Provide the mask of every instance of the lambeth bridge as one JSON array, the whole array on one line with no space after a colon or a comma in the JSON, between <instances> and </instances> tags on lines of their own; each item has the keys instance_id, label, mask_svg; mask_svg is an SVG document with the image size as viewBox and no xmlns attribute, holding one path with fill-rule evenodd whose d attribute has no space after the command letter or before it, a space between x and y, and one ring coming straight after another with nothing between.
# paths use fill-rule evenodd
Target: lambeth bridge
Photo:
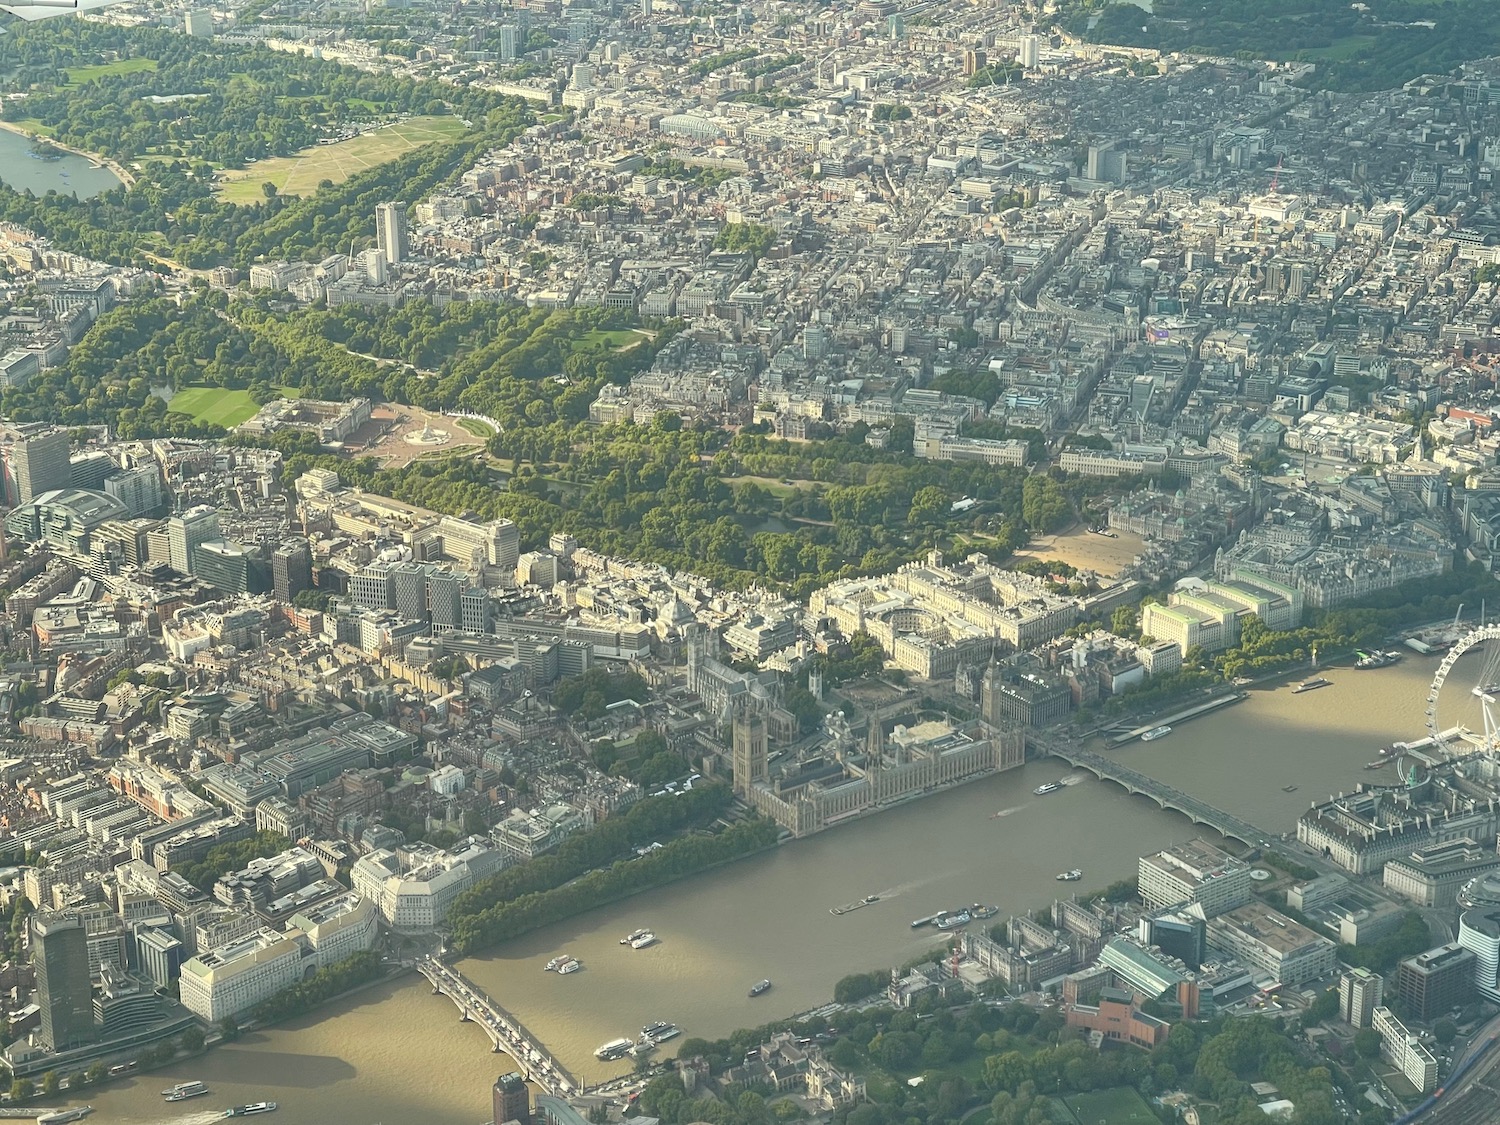
<instances>
[{"instance_id":1,"label":"lambeth bridge","mask_svg":"<svg viewBox=\"0 0 1500 1125\"><path fill-rule=\"evenodd\" d=\"M434 993L448 996L459 1009L463 1021L477 1023L492 1041L494 1051L508 1054L524 1077L547 1094L570 1097L584 1093L583 1087L519 1022L455 969L434 957L428 956L418 960L415 967L432 985Z\"/></svg>"},{"instance_id":2,"label":"lambeth bridge","mask_svg":"<svg viewBox=\"0 0 1500 1125\"><path fill-rule=\"evenodd\" d=\"M1056 757L1075 767L1089 771L1099 778L1115 782L1131 793L1147 796L1162 808L1180 813L1196 824L1202 824L1253 847L1265 846L1274 839L1275 835L1162 782L1121 764L1117 759L1086 750L1058 737L1028 733L1028 744L1042 754Z\"/></svg>"}]
</instances>

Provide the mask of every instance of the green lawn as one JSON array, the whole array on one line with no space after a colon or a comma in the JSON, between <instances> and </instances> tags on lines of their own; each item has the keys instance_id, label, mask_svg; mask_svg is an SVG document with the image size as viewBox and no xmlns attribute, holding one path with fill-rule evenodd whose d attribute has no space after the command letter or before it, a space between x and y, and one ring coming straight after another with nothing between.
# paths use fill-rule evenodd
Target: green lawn
<instances>
[{"instance_id":1,"label":"green lawn","mask_svg":"<svg viewBox=\"0 0 1500 1125\"><path fill-rule=\"evenodd\" d=\"M576 350L588 350L597 346L601 343L614 350L624 350L639 344L644 337L639 333L631 329L613 330L593 329L578 339L575 343Z\"/></svg>"},{"instance_id":2,"label":"green lawn","mask_svg":"<svg viewBox=\"0 0 1500 1125\"><path fill-rule=\"evenodd\" d=\"M1138 1092L1133 1087L1119 1087L1108 1090L1067 1095L1064 1100L1079 1125L1156 1125L1158 1119Z\"/></svg>"},{"instance_id":3,"label":"green lawn","mask_svg":"<svg viewBox=\"0 0 1500 1125\"><path fill-rule=\"evenodd\" d=\"M486 439L494 435L494 429L486 423L477 419L467 418L457 418L456 422L459 428L476 437Z\"/></svg>"},{"instance_id":4,"label":"green lawn","mask_svg":"<svg viewBox=\"0 0 1500 1125\"><path fill-rule=\"evenodd\" d=\"M216 387L189 387L177 392L168 404L169 412L188 414L198 421L230 428L247 420L256 414L259 408L247 390L228 390Z\"/></svg>"},{"instance_id":5,"label":"green lawn","mask_svg":"<svg viewBox=\"0 0 1500 1125\"><path fill-rule=\"evenodd\" d=\"M331 145L315 145L290 156L262 160L246 168L226 172L217 189L218 197L230 203L248 204L264 199L262 185L267 182L274 184L280 194L301 196L313 194L324 179L338 184L358 172L384 163L408 151L435 142L455 139L470 131L457 116L419 116Z\"/></svg>"},{"instance_id":6,"label":"green lawn","mask_svg":"<svg viewBox=\"0 0 1500 1125\"><path fill-rule=\"evenodd\" d=\"M34 118L16 119L12 124L31 133L44 136L52 136L55 132L55 126L49 126Z\"/></svg>"},{"instance_id":7,"label":"green lawn","mask_svg":"<svg viewBox=\"0 0 1500 1125\"><path fill-rule=\"evenodd\" d=\"M1351 35L1339 38L1326 47L1301 49L1278 52L1276 57L1285 60L1297 59L1314 60L1343 61L1347 60L1377 43L1377 38L1372 35Z\"/></svg>"},{"instance_id":8,"label":"green lawn","mask_svg":"<svg viewBox=\"0 0 1500 1125\"><path fill-rule=\"evenodd\" d=\"M67 68L68 88L78 87L94 79L157 69L157 61L149 58L133 57L98 65Z\"/></svg>"}]
</instances>

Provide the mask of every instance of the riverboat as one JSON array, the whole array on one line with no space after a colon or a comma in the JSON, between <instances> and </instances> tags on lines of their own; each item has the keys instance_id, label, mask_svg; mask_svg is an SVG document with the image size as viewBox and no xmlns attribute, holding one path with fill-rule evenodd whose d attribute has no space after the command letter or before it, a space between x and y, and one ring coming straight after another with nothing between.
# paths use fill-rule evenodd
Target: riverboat
<instances>
[{"instance_id":1,"label":"riverboat","mask_svg":"<svg viewBox=\"0 0 1500 1125\"><path fill-rule=\"evenodd\" d=\"M993 917L998 914L999 910L998 906L979 904L977 903L970 906L968 911L973 919L987 919Z\"/></svg>"},{"instance_id":2,"label":"riverboat","mask_svg":"<svg viewBox=\"0 0 1500 1125\"><path fill-rule=\"evenodd\" d=\"M971 921L971 914L966 910L962 910L957 913L945 916L936 923L938 928L945 931L960 928Z\"/></svg>"},{"instance_id":3,"label":"riverboat","mask_svg":"<svg viewBox=\"0 0 1500 1125\"><path fill-rule=\"evenodd\" d=\"M1354 667L1360 670L1369 670L1382 668L1392 665L1400 659L1400 655L1393 651L1377 651L1370 653L1359 652Z\"/></svg>"},{"instance_id":4,"label":"riverboat","mask_svg":"<svg viewBox=\"0 0 1500 1125\"><path fill-rule=\"evenodd\" d=\"M1077 881L1081 879L1082 873L1080 869L1073 869L1060 873L1056 876L1056 880L1068 882Z\"/></svg>"},{"instance_id":5,"label":"riverboat","mask_svg":"<svg viewBox=\"0 0 1500 1125\"><path fill-rule=\"evenodd\" d=\"M1331 686L1331 681L1321 677L1317 677L1300 682L1293 690L1293 694L1298 694L1329 686Z\"/></svg>"},{"instance_id":6,"label":"riverboat","mask_svg":"<svg viewBox=\"0 0 1500 1125\"><path fill-rule=\"evenodd\" d=\"M657 1044L668 1041L680 1035L682 1031L677 1025L663 1021L659 1021L642 1027L642 1035L653 1043Z\"/></svg>"},{"instance_id":7,"label":"riverboat","mask_svg":"<svg viewBox=\"0 0 1500 1125\"><path fill-rule=\"evenodd\" d=\"M171 1102L186 1100L191 1098L208 1094L210 1089L201 1081L194 1080L175 1085L170 1089L161 1092L166 1101Z\"/></svg>"},{"instance_id":8,"label":"riverboat","mask_svg":"<svg viewBox=\"0 0 1500 1125\"><path fill-rule=\"evenodd\" d=\"M623 1057L630 1052L634 1045L631 1039L615 1039L599 1046L594 1053L596 1058L602 1061L613 1061Z\"/></svg>"},{"instance_id":9,"label":"riverboat","mask_svg":"<svg viewBox=\"0 0 1500 1125\"><path fill-rule=\"evenodd\" d=\"M620 945L628 945L651 932L648 928L641 928L634 931L619 941Z\"/></svg>"},{"instance_id":10,"label":"riverboat","mask_svg":"<svg viewBox=\"0 0 1500 1125\"><path fill-rule=\"evenodd\" d=\"M558 967L557 972L561 975L567 975L579 971L583 967L581 961L574 958L569 958Z\"/></svg>"},{"instance_id":11,"label":"riverboat","mask_svg":"<svg viewBox=\"0 0 1500 1125\"><path fill-rule=\"evenodd\" d=\"M1298 786L1294 785L1290 785L1281 787L1283 792L1289 793L1297 791Z\"/></svg>"},{"instance_id":12,"label":"riverboat","mask_svg":"<svg viewBox=\"0 0 1500 1125\"><path fill-rule=\"evenodd\" d=\"M748 993L749 997L753 998L762 995L771 989L773 983L768 979L764 979L755 984Z\"/></svg>"},{"instance_id":13,"label":"riverboat","mask_svg":"<svg viewBox=\"0 0 1500 1125\"><path fill-rule=\"evenodd\" d=\"M50 1112L44 1112L35 1118L38 1125L62 1125L79 1120L93 1112L92 1106L86 1106L68 1108Z\"/></svg>"},{"instance_id":14,"label":"riverboat","mask_svg":"<svg viewBox=\"0 0 1500 1125\"><path fill-rule=\"evenodd\" d=\"M1171 733L1173 728L1167 725L1163 725L1154 728L1144 733L1141 737L1141 741L1148 742L1162 738Z\"/></svg>"},{"instance_id":15,"label":"riverboat","mask_svg":"<svg viewBox=\"0 0 1500 1125\"><path fill-rule=\"evenodd\" d=\"M1047 795L1059 791L1063 786L1059 783L1049 782L1039 786L1033 790L1034 795Z\"/></svg>"},{"instance_id":16,"label":"riverboat","mask_svg":"<svg viewBox=\"0 0 1500 1125\"><path fill-rule=\"evenodd\" d=\"M656 935L650 931L646 931L630 941L630 947L637 950L646 948L656 943L658 939Z\"/></svg>"},{"instance_id":17,"label":"riverboat","mask_svg":"<svg viewBox=\"0 0 1500 1125\"><path fill-rule=\"evenodd\" d=\"M226 1111L223 1116L229 1118L243 1117L273 1112L278 1109L278 1103L270 1101L264 1101L232 1107Z\"/></svg>"},{"instance_id":18,"label":"riverboat","mask_svg":"<svg viewBox=\"0 0 1500 1125\"><path fill-rule=\"evenodd\" d=\"M544 967L545 971L559 971L564 964L574 960L570 955L563 954L550 959Z\"/></svg>"}]
</instances>

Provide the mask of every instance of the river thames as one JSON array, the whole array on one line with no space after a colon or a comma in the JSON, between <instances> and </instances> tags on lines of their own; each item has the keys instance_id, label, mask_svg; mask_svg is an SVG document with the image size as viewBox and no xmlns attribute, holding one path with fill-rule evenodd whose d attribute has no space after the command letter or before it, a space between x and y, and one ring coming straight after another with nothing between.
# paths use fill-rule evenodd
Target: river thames
<instances>
[{"instance_id":1,"label":"river thames","mask_svg":"<svg viewBox=\"0 0 1500 1125\"><path fill-rule=\"evenodd\" d=\"M1015 912L1046 904L1058 893L1057 871L1080 867L1085 890L1134 876L1137 856L1206 832L1149 801L1048 759L1024 768L886 812L546 928L459 967L528 1027L576 1075L590 1082L629 1070L624 1062L605 1067L592 1058L593 1047L659 1019L678 1023L686 1036L713 1037L827 1003L836 980L851 972L904 963L943 940L935 930L912 931L911 919L977 901ZM264 1099L279 1101L278 1125L471 1125L490 1120L488 1086L508 1067L476 1026L460 1023L454 1006L414 974L321 1009L315 1016L247 1037L186 1064L87 1092L100 1121L205 1123L229 1104ZM1132 766L1277 834L1290 831L1308 804L1372 779L1391 782L1390 771L1364 771L1379 745L1422 736L1427 689L1437 661L1412 655L1394 668L1362 672L1341 668L1326 673L1334 686L1296 695L1285 685L1182 725L1166 738L1113 751ZM214 1096L168 1108L158 1091L191 1077L208 1081ZM1457 685L1444 692L1443 725L1477 724L1473 701ZM545 961L563 951L582 959L585 970L565 976L542 971ZM626 933L649 925L661 937L658 945L638 952L618 943ZM881 901L841 917L829 909L870 894ZM1061 778L1070 782L1060 793L1037 798L1034 787ZM761 977L774 980L772 991L752 1001L746 992Z\"/></svg>"}]
</instances>

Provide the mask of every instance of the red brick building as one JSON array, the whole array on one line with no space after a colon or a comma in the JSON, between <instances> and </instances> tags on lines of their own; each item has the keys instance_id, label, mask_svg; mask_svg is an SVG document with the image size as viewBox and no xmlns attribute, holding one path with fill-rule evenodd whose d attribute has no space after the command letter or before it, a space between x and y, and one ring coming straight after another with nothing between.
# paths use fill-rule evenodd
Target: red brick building
<instances>
[{"instance_id":1,"label":"red brick building","mask_svg":"<svg viewBox=\"0 0 1500 1125\"><path fill-rule=\"evenodd\" d=\"M1149 1049L1165 1041L1170 1029L1169 1024L1141 1011L1136 1007L1131 993L1123 989L1102 988L1096 1005L1074 1003L1067 1007L1065 1017L1067 1026L1099 1032L1105 1040L1129 1044Z\"/></svg>"}]
</instances>

